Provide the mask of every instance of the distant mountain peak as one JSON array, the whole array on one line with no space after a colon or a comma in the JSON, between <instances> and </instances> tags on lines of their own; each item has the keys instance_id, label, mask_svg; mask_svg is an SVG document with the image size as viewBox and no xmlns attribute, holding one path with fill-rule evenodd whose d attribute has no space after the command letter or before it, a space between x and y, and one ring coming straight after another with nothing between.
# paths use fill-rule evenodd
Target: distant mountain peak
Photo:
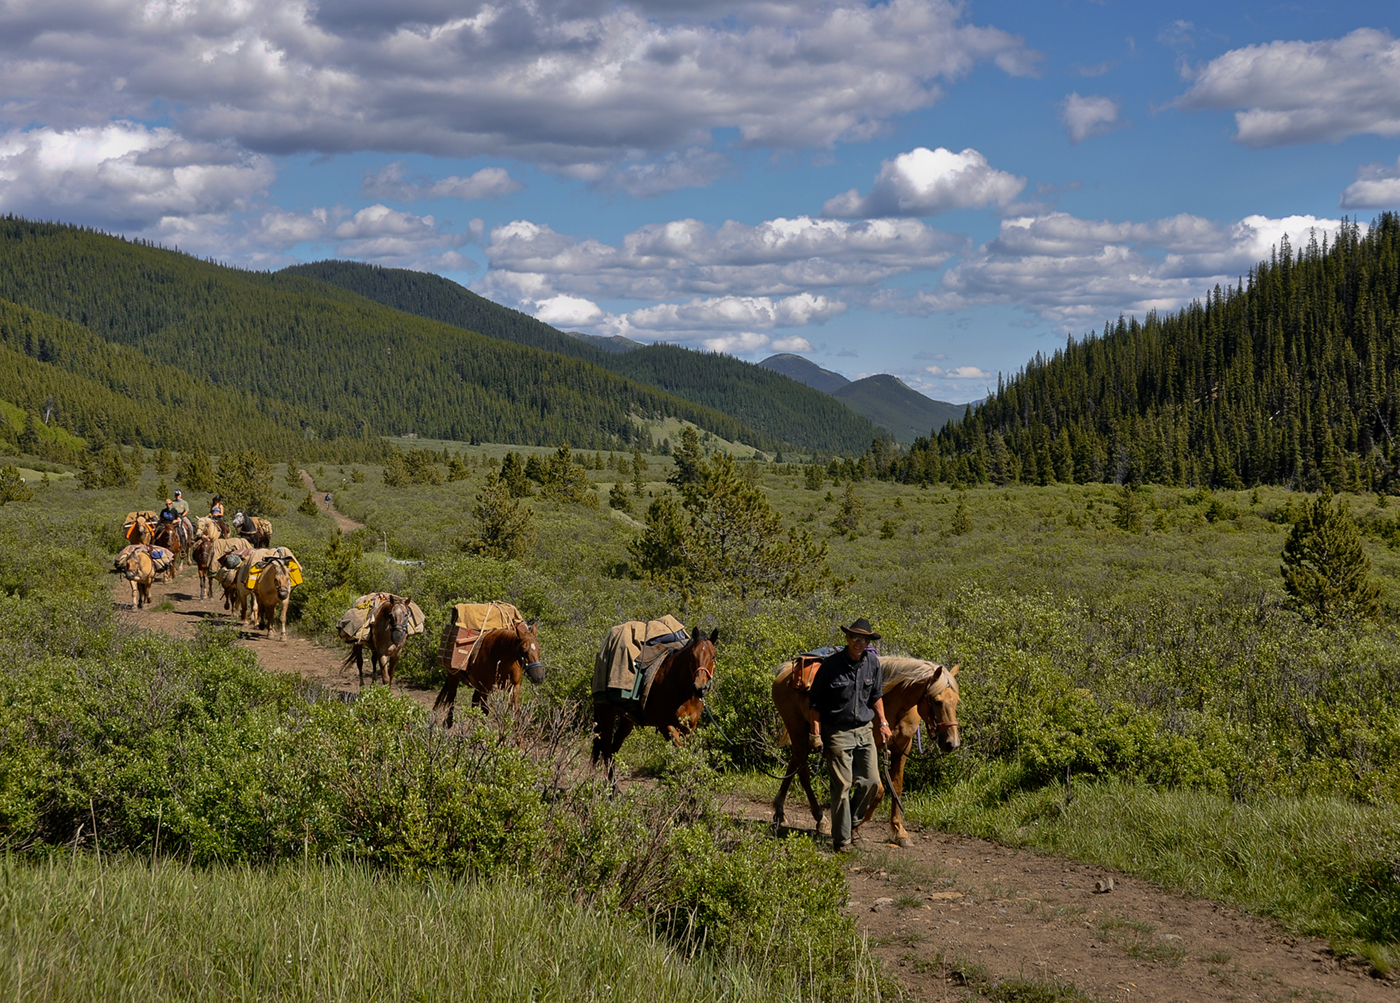
<instances>
[{"instance_id":1,"label":"distant mountain peak","mask_svg":"<svg viewBox=\"0 0 1400 1003\"><path fill-rule=\"evenodd\" d=\"M757 364L779 373L815 389L831 394L851 381L838 373L824 369L807 359L795 354L783 353L771 356Z\"/></svg>"}]
</instances>

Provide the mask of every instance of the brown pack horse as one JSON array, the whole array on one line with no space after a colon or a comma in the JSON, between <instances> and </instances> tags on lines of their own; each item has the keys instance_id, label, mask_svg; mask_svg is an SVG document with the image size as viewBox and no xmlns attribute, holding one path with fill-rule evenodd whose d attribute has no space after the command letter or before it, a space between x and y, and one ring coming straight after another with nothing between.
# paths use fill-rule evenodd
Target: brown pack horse
<instances>
[{"instance_id":1,"label":"brown pack horse","mask_svg":"<svg viewBox=\"0 0 1400 1003\"><path fill-rule=\"evenodd\" d=\"M595 767L601 758L606 767L609 779L613 779L613 758L635 726L653 727L679 747L683 737L696 729L704 709L704 697L714 682L718 627L705 639L696 626L687 645L666 655L657 667L639 721L614 704L598 701L594 703L595 721L591 761Z\"/></svg>"},{"instance_id":2,"label":"brown pack horse","mask_svg":"<svg viewBox=\"0 0 1400 1003\"><path fill-rule=\"evenodd\" d=\"M544 681L545 669L537 636L537 625L521 622L512 627L486 631L479 636L465 665L458 671L449 675L434 704L434 710L447 709L444 727L452 728L458 685L465 678L473 690L473 707L484 708L488 694L498 690L509 690L512 704L518 703L522 675L537 685Z\"/></svg>"},{"instance_id":3,"label":"brown pack horse","mask_svg":"<svg viewBox=\"0 0 1400 1003\"><path fill-rule=\"evenodd\" d=\"M371 684L377 674L391 690L398 660L409 635L412 617L408 598L395 596L381 604L375 614L366 642L354 642L342 665L343 670L354 663L358 669L361 688L364 684L363 660L365 648L369 650L371 657Z\"/></svg>"},{"instance_id":4,"label":"brown pack horse","mask_svg":"<svg viewBox=\"0 0 1400 1003\"><path fill-rule=\"evenodd\" d=\"M207 589L209 597L213 597L214 565L214 546L217 539L201 535L197 539L190 553L190 557L197 570L199 583L199 596L201 600L205 598Z\"/></svg>"},{"instance_id":5,"label":"brown pack horse","mask_svg":"<svg viewBox=\"0 0 1400 1003\"><path fill-rule=\"evenodd\" d=\"M174 559L169 570L171 580L175 577L181 564L186 558L189 548L189 542L188 538L179 522L160 523L154 534L154 544L170 551Z\"/></svg>"},{"instance_id":6,"label":"brown pack horse","mask_svg":"<svg viewBox=\"0 0 1400 1003\"><path fill-rule=\"evenodd\" d=\"M959 665L948 667L919 659L896 656L880 656L884 685L884 711L891 726L889 778L894 790L891 818L892 841L907 847L914 843L903 825L903 815L898 798L902 794L904 765L920 722L928 722L940 751L948 754L958 748L960 741L956 711L960 698L957 680ZM808 753L821 745L819 737L814 744L811 726L813 720L808 693L796 690L789 682L794 662L782 665L771 690L792 747L788 767L773 805L775 826L785 822L784 802L795 775L799 780L808 800L819 833L829 832L829 824L812 789ZM884 792L881 784L880 794L864 817L855 826L856 830L871 818ZM873 730L878 747L880 739L878 730Z\"/></svg>"}]
</instances>

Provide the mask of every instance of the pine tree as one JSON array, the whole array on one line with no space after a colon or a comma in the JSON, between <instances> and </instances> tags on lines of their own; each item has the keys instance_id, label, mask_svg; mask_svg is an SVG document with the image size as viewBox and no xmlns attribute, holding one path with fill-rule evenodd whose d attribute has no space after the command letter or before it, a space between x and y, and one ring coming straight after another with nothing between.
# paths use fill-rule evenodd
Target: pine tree
<instances>
[{"instance_id":1,"label":"pine tree","mask_svg":"<svg viewBox=\"0 0 1400 1003\"><path fill-rule=\"evenodd\" d=\"M314 518L320 516L320 510L311 492L308 491L300 505L298 507L297 511L304 515Z\"/></svg>"},{"instance_id":2,"label":"pine tree","mask_svg":"<svg viewBox=\"0 0 1400 1003\"><path fill-rule=\"evenodd\" d=\"M177 484L181 484L187 492L207 492L215 490L216 480L212 464L209 456L202 447L196 446L176 471Z\"/></svg>"},{"instance_id":3,"label":"pine tree","mask_svg":"<svg viewBox=\"0 0 1400 1003\"><path fill-rule=\"evenodd\" d=\"M521 558L535 543L535 534L532 510L513 497L496 470L487 473L484 485L476 496L472 510L474 534L464 542L464 548L483 556L506 560Z\"/></svg>"},{"instance_id":4,"label":"pine tree","mask_svg":"<svg viewBox=\"0 0 1400 1003\"><path fill-rule=\"evenodd\" d=\"M631 499L625 482L619 481L614 484L609 494L609 504L611 508L630 514L632 510Z\"/></svg>"},{"instance_id":5,"label":"pine tree","mask_svg":"<svg viewBox=\"0 0 1400 1003\"><path fill-rule=\"evenodd\" d=\"M12 501L26 501L33 499L33 490L27 486L26 482L14 465L6 464L0 471L0 506Z\"/></svg>"},{"instance_id":6,"label":"pine tree","mask_svg":"<svg viewBox=\"0 0 1400 1003\"><path fill-rule=\"evenodd\" d=\"M514 498L527 498L533 495L530 479L526 472L526 466L521 456L517 451L511 450L503 458L499 474L500 480Z\"/></svg>"},{"instance_id":7,"label":"pine tree","mask_svg":"<svg viewBox=\"0 0 1400 1003\"><path fill-rule=\"evenodd\" d=\"M1321 619L1347 614L1373 618L1379 611L1379 585L1369 578L1370 562L1364 552L1360 534L1341 500L1334 501L1329 491L1325 491L1312 503L1307 505L1293 527L1283 549L1281 570L1285 589L1298 607L1310 611Z\"/></svg>"},{"instance_id":8,"label":"pine tree","mask_svg":"<svg viewBox=\"0 0 1400 1003\"><path fill-rule=\"evenodd\" d=\"M1127 532L1137 534L1143 532L1143 506L1131 484L1123 484L1115 504L1116 512L1114 518L1114 524L1119 528Z\"/></svg>"}]
</instances>

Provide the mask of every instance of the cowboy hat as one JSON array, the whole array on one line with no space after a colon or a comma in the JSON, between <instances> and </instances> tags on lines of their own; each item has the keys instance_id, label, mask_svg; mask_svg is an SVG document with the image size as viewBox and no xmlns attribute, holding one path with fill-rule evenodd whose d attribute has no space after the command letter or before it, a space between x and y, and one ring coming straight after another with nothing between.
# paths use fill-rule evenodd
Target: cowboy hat
<instances>
[{"instance_id":1,"label":"cowboy hat","mask_svg":"<svg viewBox=\"0 0 1400 1003\"><path fill-rule=\"evenodd\" d=\"M867 618L861 617L854 621L850 627L841 626L841 630L849 637L856 636L864 638L870 641L877 641L881 640L881 635L873 630Z\"/></svg>"}]
</instances>

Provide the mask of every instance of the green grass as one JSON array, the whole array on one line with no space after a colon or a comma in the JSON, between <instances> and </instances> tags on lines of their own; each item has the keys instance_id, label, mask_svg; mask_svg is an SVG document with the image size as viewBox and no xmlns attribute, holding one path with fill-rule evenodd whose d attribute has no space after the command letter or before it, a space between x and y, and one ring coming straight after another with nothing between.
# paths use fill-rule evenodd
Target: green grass
<instances>
[{"instance_id":1,"label":"green grass","mask_svg":"<svg viewBox=\"0 0 1400 1003\"><path fill-rule=\"evenodd\" d=\"M310 863L265 867L191 868L168 862L59 856L47 861L0 860L0 925L5 931L6 950L0 953L0 999L54 1001L220 1001L234 999L317 1001L400 1000L565 1001L659 999L678 1002L803 999L796 979L750 964L689 959L648 933L645 924L571 905L524 884L507 881L482 884L437 877L416 881L351 866ZM873 962L866 956L853 999L876 998Z\"/></svg>"},{"instance_id":2,"label":"green grass","mask_svg":"<svg viewBox=\"0 0 1400 1003\"><path fill-rule=\"evenodd\" d=\"M836 535L831 527L845 484L808 490L797 464L756 464L757 481L784 518L827 541L832 569L853 579L848 591L804 599L672 593L632 575L626 549L636 530L610 513L533 498L539 547L520 562L489 562L461 554L452 542L470 529L470 506L486 469L510 448L407 440L405 447L464 449L472 459L471 477L451 485L388 488L378 467L327 464L322 481L344 512L369 524L360 541L368 552L341 582L321 579L329 523L291 512L277 520L278 541L292 546L307 569L308 583L293 593L303 632L325 635L353 596L383 587L413 595L429 614L429 630L399 669L406 678L432 683L431 647L451 602L505 598L538 618L549 678L526 694L527 707L573 704L585 729L594 652L609 625L668 612L721 630L719 674L709 702L719 726L701 729L722 784L772 795L776 782L746 772L780 750L769 688L774 668L792 653L837 639L839 624L867 615L885 635L882 649L962 664L962 748L956 755L914 754L906 769L906 806L913 821L1118 867L1172 888L1215 898L1319 936L1387 971L1400 963L1400 841L1393 822L1400 786L1400 551L1389 545L1400 504L1371 496L1348 497L1383 594L1379 623L1312 624L1287 608L1278 571L1289 512L1306 497L1280 488L1210 492L1156 487L1139 490L1145 529L1130 535L1112 524L1120 489L1107 484L950 490L865 481L854 488L865 510L855 534ZM157 478L148 465L138 490L87 492L60 478L39 499L0 508L0 550L11 541L72 538L72 527L89 522L112 527L103 545L115 550L115 527L123 511L151 503ZM636 736L623 750L623 763L650 775L665 775L671 753L661 742ZM45 582L48 565L37 559L4 571L6 589ZM648 490L661 493L671 460L649 456ZM594 469L589 476L605 493L618 474ZM955 534L952 516L962 502L971 529ZM790 818L806 819L805 805L790 797ZM387 556L425 561L410 567L385 561Z\"/></svg>"}]
</instances>

